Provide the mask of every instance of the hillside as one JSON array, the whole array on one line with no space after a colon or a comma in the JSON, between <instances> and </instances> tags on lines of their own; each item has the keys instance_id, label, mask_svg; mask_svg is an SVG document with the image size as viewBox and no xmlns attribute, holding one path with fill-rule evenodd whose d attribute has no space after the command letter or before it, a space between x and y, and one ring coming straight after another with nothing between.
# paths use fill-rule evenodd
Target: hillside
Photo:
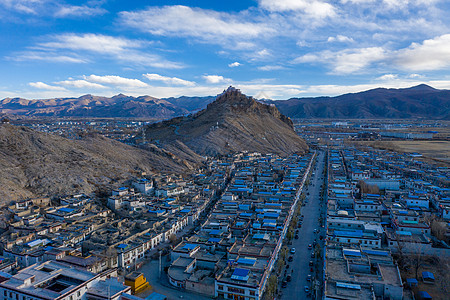
<instances>
[{"instance_id":1,"label":"hillside","mask_svg":"<svg viewBox=\"0 0 450 300\"><path fill-rule=\"evenodd\" d=\"M304 153L307 149L305 142L294 132L291 120L280 113L275 106L262 104L249 97L243 95L240 91L230 87L227 91L217 97L215 101L209 104L207 108L195 114L149 125L146 130L146 139L164 148L181 156L189 149L200 155L222 155L245 150L266 153L277 153L283 155L294 153Z\"/></svg>"},{"instance_id":2,"label":"hillside","mask_svg":"<svg viewBox=\"0 0 450 300\"><path fill-rule=\"evenodd\" d=\"M116 185L132 176L137 176L143 171L150 173L156 169L162 171L181 172L191 167L188 163L179 159L172 154L151 145L147 146L145 150L126 145L122 143L99 136L91 136L81 140L70 140L54 135L34 131L24 127L18 127L3 123L0 127L0 188L0 203L32 196L74 193L82 191L88 193L94 191L99 185Z\"/></svg>"},{"instance_id":3,"label":"hillside","mask_svg":"<svg viewBox=\"0 0 450 300\"><path fill-rule=\"evenodd\" d=\"M450 91L435 89L426 85L419 85L419 86L403 89L390 89L380 88L357 93L347 94L335 97L299 98L294 98L282 101L269 101L267 102L275 104L282 113L292 118L331 118L335 119L346 118L360 119L369 118L388 118L393 119L416 118L439 119L450 119Z\"/></svg>"}]
</instances>

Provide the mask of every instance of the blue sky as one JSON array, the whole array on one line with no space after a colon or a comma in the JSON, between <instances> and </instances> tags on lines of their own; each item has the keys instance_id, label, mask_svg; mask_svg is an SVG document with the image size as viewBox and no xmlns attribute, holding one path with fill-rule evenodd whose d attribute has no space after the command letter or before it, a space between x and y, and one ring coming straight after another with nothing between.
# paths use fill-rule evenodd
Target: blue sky
<instances>
[{"instance_id":1,"label":"blue sky","mask_svg":"<svg viewBox=\"0 0 450 300\"><path fill-rule=\"evenodd\" d=\"M150 95L155 97L216 95L229 85L234 85L247 94L259 98L286 99L291 97L335 95L378 87L407 87L425 82L437 88L450 89L450 0L315 0L193 1L131 1L109 0L76 1L52 0L0 0L0 58L1 62L0 83L0 98L10 97L41 98L79 96L87 93L108 96L120 93L131 95Z\"/></svg>"}]
</instances>

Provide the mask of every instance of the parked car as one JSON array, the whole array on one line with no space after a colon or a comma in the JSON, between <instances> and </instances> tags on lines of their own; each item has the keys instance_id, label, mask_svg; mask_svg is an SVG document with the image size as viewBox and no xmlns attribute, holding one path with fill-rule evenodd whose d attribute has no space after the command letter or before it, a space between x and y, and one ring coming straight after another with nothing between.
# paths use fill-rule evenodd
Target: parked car
<instances>
[{"instance_id":1,"label":"parked car","mask_svg":"<svg viewBox=\"0 0 450 300\"><path fill-rule=\"evenodd\" d=\"M295 236L295 239L299 239L299 235L297 233Z\"/></svg>"},{"instance_id":2,"label":"parked car","mask_svg":"<svg viewBox=\"0 0 450 300\"><path fill-rule=\"evenodd\" d=\"M288 263L286 266L286 269L289 269L290 265Z\"/></svg>"},{"instance_id":3,"label":"parked car","mask_svg":"<svg viewBox=\"0 0 450 300\"><path fill-rule=\"evenodd\" d=\"M309 266L313 266L314 264L315 263L311 260L309 263Z\"/></svg>"},{"instance_id":4,"label":"parked car","mask_svg":"<svg viewBox=\"0 0 450 300\"><path fill-rule=\"evenodd\" d=\"M292 278L291 275L288 275L286 278L287 282L290 282Z\"/></svg>"},{"instance_id":5,"label":"parked car","mask_svg":"<svg viewBox=\"0 0 450 300\"><path fill-rule=\"evenodd\" d=\"M290 253L295 254L296 250L295 248L291 248Z\"/></svg>"},{"instance_id":6,"label":"parked car","mask_svg":"<svg viewBox=\"0 0 450 300\"><path fill-rule=\"evenodd\" d=\"M314 258L315 256L314 252L311 253L311 258Z\"/></svg>"},{"instance_id":7,"label":"parked car","mask_svg":"<svg viewBox=\"0 0 450 300\"><path fill-rule=\"evenodd\" d=\"M307 294L308 292L309 294L310 290L308 286L304 286L304 289Z\"/></svg>"},{"instance_id":8,"label":"parked car","mask_svg":"<svg viewBox=\"0 0 450 300\"><path fill-rule=\"evenodd\" d=\"M313 275L309 274L307 276L307 281L311 281L312 280L312 276Z\"/></svg>"},{"instance_id":9,"label":"parked car","mask_svg":"<svg viewBox=\"0 0 450 300\"><path fill-rule=\"evenodd\" d=\"M288 262L292 262L293 261L293 257L291 256L288 257Z\"/></svg>"},{"instance_id":10,"label":"parked car","mask_svg":"<svg viewBox=\"0 0 450 300\"><path fill-rule=\"evenodd\" d=\"M282 281L281 287L284 288L288 287L287 286L287 281Z\"/></svg>"},{"instance_id":11,"label":"parked car","mask_svg":"<svg viewBox=\"0 0 450 300\"><path fill-rule=\"evenodd\" d=\"M311 250L312 248L312 244L309 244L308 246L308 250Z\"/></svg>"}]
</instances>

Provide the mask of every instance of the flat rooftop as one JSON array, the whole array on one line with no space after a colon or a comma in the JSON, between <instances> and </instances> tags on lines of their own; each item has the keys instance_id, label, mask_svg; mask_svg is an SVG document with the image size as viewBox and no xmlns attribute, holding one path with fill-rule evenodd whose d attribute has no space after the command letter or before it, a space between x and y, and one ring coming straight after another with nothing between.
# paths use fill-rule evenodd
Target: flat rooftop
<instances>
[{"instance_id":1,"label":"flat rooftop","mask_svg":"<svg viewBox=\"0 0 450 300\"><path fill-rule=\"evenodd\" d=\"M19 290L31 295L42 298L53 299L57 298L89 280L93 279L96 275L96 274L77 268L53 261L48 261L41 264L31 266L20 271L9 279L0 284L0 286Z\"/></svg>"}]
</instances>

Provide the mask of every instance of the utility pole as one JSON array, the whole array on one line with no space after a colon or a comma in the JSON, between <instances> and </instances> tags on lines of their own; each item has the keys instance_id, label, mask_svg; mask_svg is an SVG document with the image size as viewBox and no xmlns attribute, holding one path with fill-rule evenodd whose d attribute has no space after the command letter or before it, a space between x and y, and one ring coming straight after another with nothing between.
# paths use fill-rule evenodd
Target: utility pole
<instances>
[{"instance_id":1,"label":"utility pole","mask_svg":"<svg viewBox=\"0 0 450 300\"><path fill-rule=\"evenodd\" d=\"M162 268L161 263L161 254L162 254L161 250L157 251L159 252L159 279L161 279Z\"/></svg>"}]
</instances>

